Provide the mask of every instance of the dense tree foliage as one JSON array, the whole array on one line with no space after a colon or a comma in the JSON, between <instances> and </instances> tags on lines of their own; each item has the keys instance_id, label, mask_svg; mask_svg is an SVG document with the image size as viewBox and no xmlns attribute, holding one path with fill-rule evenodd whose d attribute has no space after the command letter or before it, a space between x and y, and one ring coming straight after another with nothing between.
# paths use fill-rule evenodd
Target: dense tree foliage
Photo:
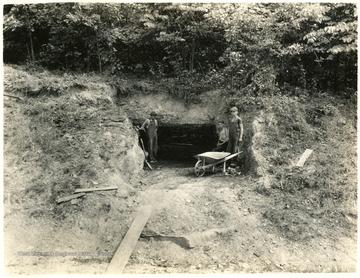
<instances>
[{"instance_id":1,"label":"dense tree foliage","mask_svg":"<svg viewBox=\"0 0 360 278\"><path fill-rule=\"evenodd\" d=\"M271 94L277 91L293 91L295 87L312 91L355 92L357 85L357 13L355 3L231 3L227 4L181 3L51 3L41 4L4 5L4 63L25 63L38 64L51 69L85 72L95 71L100 73L115 74L124 73L149 74L157 77L200 78L210 84L256 94Z\"/></svg>"}]
</instances>

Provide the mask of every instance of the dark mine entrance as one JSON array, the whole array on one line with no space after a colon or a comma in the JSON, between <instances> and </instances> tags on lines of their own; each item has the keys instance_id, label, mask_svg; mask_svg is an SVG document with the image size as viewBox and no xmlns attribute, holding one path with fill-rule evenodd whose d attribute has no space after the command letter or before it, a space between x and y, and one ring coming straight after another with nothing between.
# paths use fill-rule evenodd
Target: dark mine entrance
<instances>
[{"instance_id":1,"label":"dark mine entrance","mask_svg":"<svg viewBox=\"0 0 360 278\"><path fill-rule=\"evenodd\" d=\"M186 124L181 125L171 125L159 126L158 131L158 143L159 147L158 154L158 158L163 160L184 161L195 161L194 155L199 154L203 152L210 151L216 146L217 139L215 125Z\"/></svg>"},{"instance_id":2,"label":"dark mine entrance","mask_svg":"<svg viewBox=\"0 0 360 278\"><path fill-rule=\"evenodd\" d=\"M196 161L193 155L199 154L203 152L210 151L216 146L217 140L216 129L215 125L207 124L162 124L160 123L158 127L158 153L157 160L167 161L188 162L195 163ZM143 140L147 150L147 138L145 132L140 132L140 136ZM134 125L140 126L141 125L134 121Z\"/></svg>"}]
</instances>

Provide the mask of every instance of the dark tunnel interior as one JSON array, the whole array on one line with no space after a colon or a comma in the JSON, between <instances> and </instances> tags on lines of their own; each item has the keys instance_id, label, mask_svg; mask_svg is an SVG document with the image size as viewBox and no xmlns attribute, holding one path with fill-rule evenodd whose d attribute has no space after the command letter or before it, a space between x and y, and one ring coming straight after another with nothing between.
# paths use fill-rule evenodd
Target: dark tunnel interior
<instances>
[{"instance_id":1,"label":"dark tunnel interior","mask_svg":"<svg viewBox=\"0 0 360 278\"><path fill-rule=\"evenodd\" d=\"M157 159L159 160L193 162L197 160L193 156L207 151L211 151L216 145L217 141L216 129L215 125L207 124L159 124L158 129L158 152ZM148 147L148 142L146 132L140 131L139 137L143 140L146 150ZM141 125L134 122L134 125L140 126Z\"/></svg>"},{"instance_id":2,"label":"dark tunnel interior","mask_svg":"<svg viewBox=\"0 0 360 278\"><path fill-rule=\"evenodd\" d=\"M158 142L159 148L158 155L159 159L170 160L194 160L194 155L202 153L207 151L211 151L216 145L217 139L215 125L203 125L187 124L185 125L177 125L159 126L158 131Z\"/></svg>"}]
</instances>

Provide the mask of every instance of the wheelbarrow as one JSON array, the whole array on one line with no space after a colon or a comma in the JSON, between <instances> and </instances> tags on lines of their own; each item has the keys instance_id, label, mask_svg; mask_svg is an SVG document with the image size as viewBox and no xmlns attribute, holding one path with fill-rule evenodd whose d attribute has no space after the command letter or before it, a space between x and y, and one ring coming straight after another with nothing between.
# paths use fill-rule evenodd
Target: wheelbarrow
<instances>
[{"instance_id":1,"label":"wheelbarrow","mask_svg":"<svg viewBox=\"0 0 360 278\"><path fill-rule=\"evenodd\" d=\"M228 152L207 152L196 155L194 157L198 159L198 160L195 165L194 169L195 173L198 177L200 177L204 175L206 171L206 169L213 167L213 172L216 165L223 163L223 173L227 172L226 171L226 162L231 159L242 153L242 152L243 151L232 154Z\"/></svg>"}]
</instances>

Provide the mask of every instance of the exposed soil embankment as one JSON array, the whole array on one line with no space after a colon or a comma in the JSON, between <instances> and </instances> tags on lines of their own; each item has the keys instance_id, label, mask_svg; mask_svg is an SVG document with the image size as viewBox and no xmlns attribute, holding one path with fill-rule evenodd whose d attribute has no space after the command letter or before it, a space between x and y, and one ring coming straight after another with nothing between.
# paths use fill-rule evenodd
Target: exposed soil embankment
<instances>
[{"instance_id":1,"label":"exposed soil embankment","mask_svg":"<svg viewBox=\"0 0 360 278\"><path fill-rule=\"evenodd\" d=\"M113 103L111 87L101 84L86 83L86 87L70 86L55 96L51 96L39 86L28 83L33 96L38 93L37 97L27 97L14 90L6 92L20 96L23 100L4 97L4 171L5 253L8 265L17 264L19 259L31 259L26 256L21 257L17 252L36 251L46 252L66 250L86 250L94 253L102 240L118 235L119 227L126 227L132 212L136 210L136 205L126 199L136 194L139 176L143 170L144 153L139 146L137 135L123 110ZM116 186L119 190L89 193L82 197L61 203L56 202L58 198L71 195L78 189ZM5 72L6 82L10 87L16 86L10 81L24 82L35 79L23 72L7 68ZM120 211L127 202L129 207L124 211ZM58 77L58 83L65 81ZM117 244L115 239L112 249Z\"/></svg>"},{"instance_id":2,"label":"exposed soil embankment","mask_svg":"<svg viewBox=\"0 0 360 278\"><path fill-rule=\"evenodd\" d=\"M165 92L149 93L143 90L137 94L117 95L116 90L96 77L55 76L45 72L36 75L7 67L5 71L5 92L21 98L4 97L4 198L5 266L8 273L18 274L81 273L103 273L131 224L140 206L151 205L154 209L125 269L126 273L222 273L247 272L354 272L356 260L357 181L355 108L353 104L323 96L302 97L272 96L258 98L234 94L228 98L225 91L213 91L205 93L194 102L177 99ZM241 175L223 175L220 168L210 169L201 179L194 175L195 158L191 157L181 163L175 162L171 154L153 166L154 172L143 168L144 154L138 144L138 136L132 124L140 124L153 109L159 114L159 134L163 138L162 145L177 143L190 152L192 145L206 141L218 119L228 117L227 108L237 106L244 123L244 153L238 163L242 166ZM58 203L57 198L73 194L76 189L117 186L117 190L91 192L67 202ZM313 149L312 153L302 168L295 166L305 149ZM214 141L201 145L208 148ZM163 151L169 153L171 148Z\"/></svg>"},{"instance_id":3,"label":"exposed soil embankment","mask_svg":"<svg viewBox=\"0 0 360 278\"><path fill-rule=\"evenodd\" d=\"M159 88L158 92L149 94L143 93L131 95L122 95L118 96L118 101L124 104L124 108L131 119L140 120L148 117L151 111L155 111L158 115L159 121L165 124L214 124L216 120L225 116L224 111L224 104L222 92L217 90L205 92L195 100L190 100L186 101L183 99L177 98L166 92L162 92L160 88Z\"/></svg>"}]
</instances>

